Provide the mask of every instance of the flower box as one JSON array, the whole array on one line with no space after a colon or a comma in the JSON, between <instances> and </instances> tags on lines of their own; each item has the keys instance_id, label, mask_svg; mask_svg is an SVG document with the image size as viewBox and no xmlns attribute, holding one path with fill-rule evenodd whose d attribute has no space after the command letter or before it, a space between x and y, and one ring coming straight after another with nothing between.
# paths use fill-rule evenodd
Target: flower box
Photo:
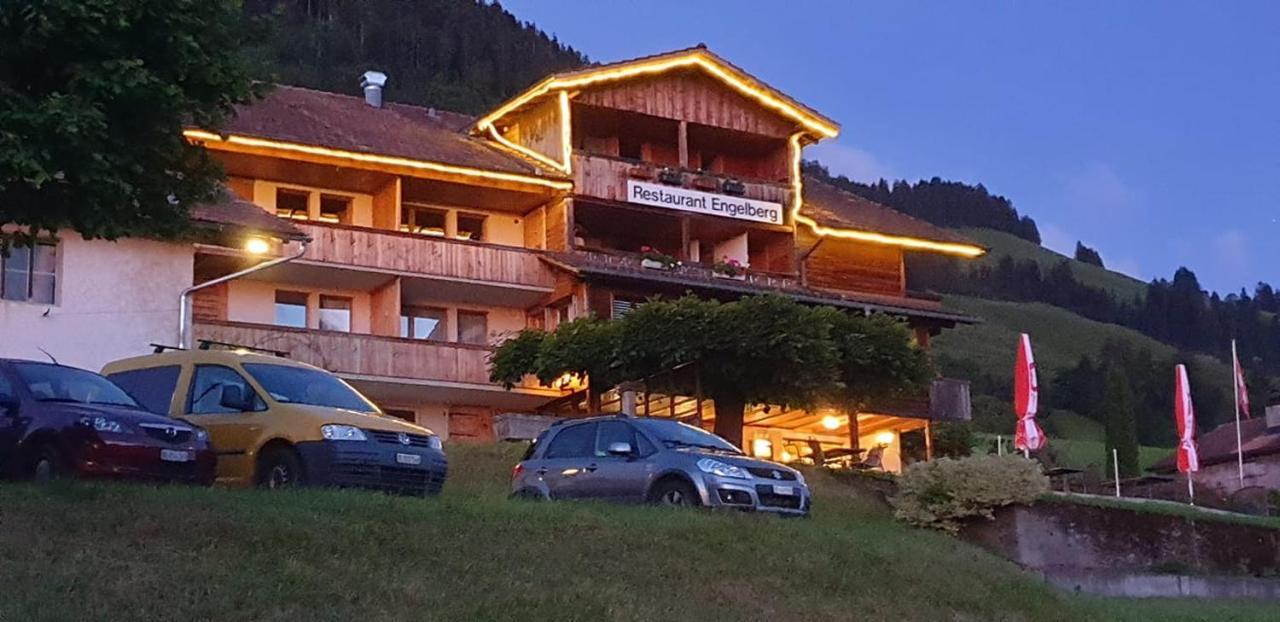
<instances>
[{"instance_id":1,"label":"flower box","mask_svg":"<svg viewBox=\"0 0 1280 622\"><path fill-rule=\"evenodd\" d=\"M679 170L668 168L664 168L657 172L658 181L664 184L670 185L681 186L684 184L684 175Z\"/></svg>"},{"instance_id":2,"label":"flower box","mask_svg":"<svg viewBox=\"0 0 1280 622\"><path fill-rule=\"evenodd\" d=\"M722 185L722 191L726 194L737 196L741 196L745 194L746 190L746 186L742 181L736 180L725 180Z\"/></svg>"},{"instance_id":3,"label":"flower box","mask_svg":"<svg viewBox=\"0 0 1280 622\"><path fill-rule=\"evenodd\" d=\"M712 274L714 278L729 279L743 281L747 278L745 273L735 274L727 274L719 272L713 272Z\"/></svg>"},{"instance_id":4,"label":"flower box","mask_svg":"<svg viewBox=\"0 0 1280 622\"><path fill-rule=\"evenodd\" d=\"M673 266L663 262L651 259L641 259L641 266L648 269L663 270L670 270Z\"/></svg>"}]
</instances>

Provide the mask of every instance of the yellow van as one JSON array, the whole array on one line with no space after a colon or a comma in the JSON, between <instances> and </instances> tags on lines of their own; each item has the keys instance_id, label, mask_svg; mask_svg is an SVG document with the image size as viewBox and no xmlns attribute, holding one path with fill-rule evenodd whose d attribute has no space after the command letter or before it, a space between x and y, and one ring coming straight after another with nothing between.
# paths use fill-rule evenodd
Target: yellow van
<instances>
[{"instance_id":1,"label":"yellow van","mask_svg":"<svg viewBox=\"0 0 1280 622\"><path fill-rule=\"evenodd\" d=\"M276 356L246 350L170 350L113 362L105 366L102 373L123 388L148 410L192 422L208 430L217 456L217 483L230 486L278 488L305 485L365 488L407 495L433 495L440 491L447 473L447 463L439 437L427 429L384 415L379 408L344 381L326 370Z\"/></svg>"}]
</instances>

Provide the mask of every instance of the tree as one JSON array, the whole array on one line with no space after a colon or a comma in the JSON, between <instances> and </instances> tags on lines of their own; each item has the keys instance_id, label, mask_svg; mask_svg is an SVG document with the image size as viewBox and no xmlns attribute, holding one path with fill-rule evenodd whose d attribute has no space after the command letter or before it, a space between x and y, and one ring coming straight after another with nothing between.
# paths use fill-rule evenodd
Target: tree
<instances>
[{"instance_id":1,"label":"tree","mask_svg":"<svg viewBox=\"0 0 1280 622\"><path fill-rule=\"evenodd\" d=\"M202 0L12 0L0 4L0 222L18 224L26 229L5 242L29 243L38 234L69 227L88 238L134 236L172 237L186 230L188 207L213 196L222 173L202 148L189 144L181 134L185 123L216 130L238 104L250 101L254 94L248 66L238 51L239 11L233 2Z\"/></svg>"},{"instance_id":2,"label":"tree","mask_svg":"<svg viewBox=\"0 0 1280 622\"><path fill-rule=\"evenodd\" d=\"M1114 472L1112 449L1116 451L1121 477L1134 477L1140 474L1138 437L1132 394L1124 373L1118 369L1113 368L1107 371L1106 382L1106 396L1103 406L1104 416L1107 475L1111 476Z\"/></svg>"},{"instance_id":3,"label":"tree","mask_svg":"<svg viewBox=\"0 0 1280 622\"><path fill-rule=\"evenodd\" d=\"M1075 259L1082 262L1100 267L1104 267L1103 261L1098 251L1083 244L1082 241L1078 241L1075 251Z\"/></svg>"},{"instance_id":4,"label":"tree","mask_svg":"<svg viewBox=\"0 0 1280 622\"><path fill-rule=\"evenodd\" d=\"M886 316L851 316L831 308L806 306L780 295L760 295L725 303L686 296L675 300L650 300L619 320L580 319L562 325L551 333L528 329L501 345L491 359L491 379L511 388L526 374L536 374L545 384L567 372L586 374L595 390L604 391L620 382L644 380L651 389L688 394L699 389L714 402L717 434L740 446L746 405L760 403L807 407L828 403L862 407L873 400L918 388L931 372L925 354L911 345L907 329Z\"/></svg>"}]
</instances>

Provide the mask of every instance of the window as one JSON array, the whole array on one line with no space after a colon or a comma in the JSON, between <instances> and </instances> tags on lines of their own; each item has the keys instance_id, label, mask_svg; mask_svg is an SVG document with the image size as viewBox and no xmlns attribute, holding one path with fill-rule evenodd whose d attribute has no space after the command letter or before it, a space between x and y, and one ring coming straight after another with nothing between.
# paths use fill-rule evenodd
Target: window
<instances>
[{"instance_id":1,"label":"window","mask_svg":"<svg viewBox=\"0 0 1280 622\"><path fill-rule=\"evenodd\" d=\"M615 296L612 301L611 308L611 319L620 319L629 313L644 301L636 301L619 298Z\"/></svg>"},{"instance_id":2,"label":"window","mask_svg":"<svg viewBox=\"0 0 1280 622\"><path fill-rule=\"evenodd\" d=\"M37 243L31 246L23 247L15 246L11 248L9 257L0 256L0 291L4 300L19 301L48 304L54 304L57 260L57 248L55 244L45 243Z\"/></svg>"},{"instance_id":3,"label":"window","mask_svg":"<svg viewBox=\"0 0 1280 622\"><path fill-rule=\"evenodd\" d=\"M383 414L393 417L412 423L416 423L416 414L413 410L393 409L384 409Z\"/></svg>"},{"instance_id":4,"label":"window","mask_svg":"<svg viewBox=\"0 0 1280 622\"><path fill-rule=\"evenodd\" d=\"M282 189L277 189L276 196L276 213L278 217L289 219L307 220L309 216L309 193L301 191Z\"/></svg>"},{"instance_id":5,"label":"window","mask_svg":"<svg viewBox=\"0 0 1280 622\"><path fill-rule=\"evenodd\" d=\"M485 313L459 310L457 315L458 329L458 341L465 344L482 345L488 345L487 315Z\"/></svg>"},{"instance_id":6,"label":"window","mask_svg":"<svg viewBox=\"0 0 1280 622\"><path fill-rule=\"evenodd\" d=\"M322 295L320 299L319 314L319 329L346 332L351 332L352 298Z\"/></svg>"},{"instance_id":7,"label":"window","mask_svg":"<svg viewBox=\"0 0 1280 622\"><path fill-rule=\"evenodd\" d=\"M377 412L377 408L356 390L333 374L312 368L262 363L246 363L242 366L267 392L277 402L289 404L306 404L362 412Z\"/></svg>"},{"instance_id":8,"label":"window","mask_svg":"<svg viewBox=\"0 0 1280 622\"><path fill-rule=\"evenodd\" d=\"M121 372L109 375L109 379L121 387L150 412L167 415L175 392L181 367L173 365Z\"/></svg>"},{"instance_id":9,"label":"window","mask_svg":"<svg viewBox=\"0 0 1280 622\"><path fill-rule=\"evenodd\" d=\"M13 368L32 396L38 401L74 402L85 404L100 404L124 406L138 408L136 401L117 385L95 373L75 368L52 364L29 362L13 363Z\"/></svg>"},{"instance_id":10,"label":"window","mask_svg":"<svg viewBox=\"0 0 1280 622\"><path fill-rule=\"evenodd\" d=\"M275 296L275 324L279 326L302 328L307 328L307 309L308 297L307 293L277 290Z\"/></svg>"},{"instance_id":11,"label":"window","mask_svg":"<svg viewBox=\"0 0 1280 622\"><path fill-rule=\"evenodd\" d=\"M556 303L550 306L548 310L548 323L547 330L553 330L562 324L566 323L570 320L571 310L571 299L565 299L564 301Z\"/></svg>"},{"instance_id":12,"label":"window","mask_svg":"<svg viewBox=\"0 0 1280 622\"><path fill-rule=\"evenodd\" d=\"M241 395L251 411L261 411L266 409L265 403L239 373L228 367L217 365L197 365L191 387L187 412L191 414L216 414L244 412L237 409L222 406L223 388L228 387L239 387Z\"/></svg>"},{"instance_id":13,"label":"window","mask_svg":"<svg viewBox=\"0 0 1280 622\"><path fill-rule=\"evenodd\" d=\"M440 341L447 341L446 324L447 313L445 309L426 307L403 307L401 318L401 337L407 338Z\"/></svg>"},{"instance_id":14,"label":"window","mask_svg":"<svg viewBox=\"0 0 1280 622\"><path fill-rule=\"evenodd\" d=\"M544 456L546 459L587 457L593 455L593 447L595 442L597 423L587 423L568 426L561 430L552 440Z\"/></svg>"},{"instance_id":15,"label":"window","mask_svg":"<svg viewBox=\"0 0 1280 622\"><path fill-rule=\"evenodd\" d=\"M482 241L484 238L484 228L486 217L482 215L458 213L457 218L457 224L456 237L460 239L475 241Z\"/></svg>"},{"instance_id":16,"label":"window","mask_svg":"<svg viewBox=\"0 0 1280 622\"><path fill-rule=\"evenodd\" d=\"M350 224L351 198L347 197L331 195L321 195L320 202L320 207L319 220L323 222L343 224Z\"/></svg>"},{"instance_id":17,"label":"window","mask_svg":"<svg viewBox=\"0 0 1280 622\"><path fill-rule=\"evenodd\" d=\"M440 236L446 235L447 212L443 210L415 207L406 205L402 207L400 229L403 231L427 235Z\"/></svg>"},{"instance_id":18,"label":"window","mask_svg":"<svg viewBox=\"0 0 1280 622\"><path fill-rule=\"evenodd\" d=\"M605 421L599 423L595 448L595 456L600 457L605 457L609 455L608 450L609 446L614 443L626 443L632 447L633 451L637 448L634 429L629 425L620 421Z\"/></svg>"},{"instance_id":19,"label":"window","mask_svg":"<svg viewBox=\"0 0 1280 622\"><path fill-rule=\"evenodd\" d=\"M16 398L16 394L13 389L12 385L8 379L4 377L3 372L0 372L0 398L8 399L12 399Z\"/></svg>"}]
</instances>

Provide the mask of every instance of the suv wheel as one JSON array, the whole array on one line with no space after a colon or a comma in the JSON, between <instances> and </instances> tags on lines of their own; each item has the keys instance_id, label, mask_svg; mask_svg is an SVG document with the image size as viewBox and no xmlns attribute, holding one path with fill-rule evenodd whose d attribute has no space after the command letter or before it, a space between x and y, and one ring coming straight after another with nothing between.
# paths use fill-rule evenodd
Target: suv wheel
<instances>
[{"instance_id":1,"label":"suv wheel","mask_svg":"<svg viewBox=\"0 0 1280 622\"><path fill-rule=\"evenodd\" d=\"M675 507L696 507L701 505L701 501L696 490L693 486L683 480L669 479L658 483L651 492L650 497L651 503L664 506Z\"/></svg>"},{"instance_id":2,"label":"suv wheel","mask_svg":"<svg viewBox=\"0 0 1280 622\"><path fill-rule=\"evenodd\" d=\"M295 451L290 448L280 447L268 450L259 458L257 483L259 487L273 490L297 487L303 483L303 474L300 460Z\"/></svg>"}]
</instances>

